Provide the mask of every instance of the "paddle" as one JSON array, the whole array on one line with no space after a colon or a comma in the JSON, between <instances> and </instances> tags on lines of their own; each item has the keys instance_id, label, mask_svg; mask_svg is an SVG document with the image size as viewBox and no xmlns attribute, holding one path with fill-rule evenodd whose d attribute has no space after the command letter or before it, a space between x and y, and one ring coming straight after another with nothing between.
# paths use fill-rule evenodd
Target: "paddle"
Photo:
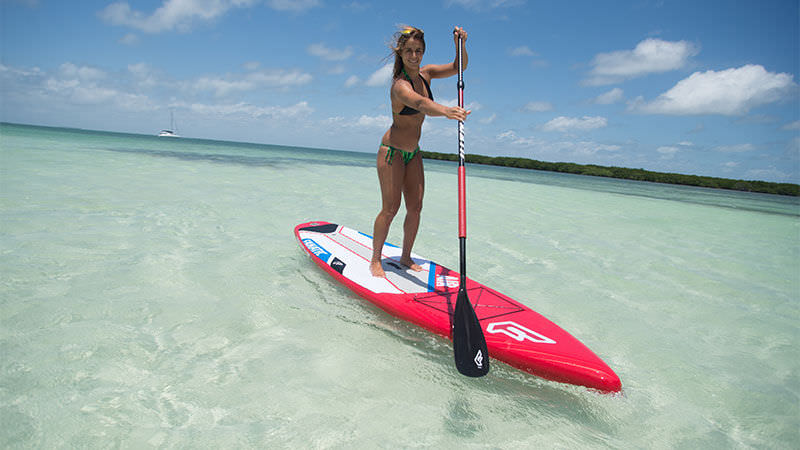
<instances>
[{"instance_id":1,"label":"paddle","mask_svg":"<svg viewBox=\"0 0 800 450\"><path fill-rule=\"evenodd\" d=\"M489 359L486 343L481 326L466 291L466 205L465 182L465 160L463 122L459 120L458 125L459 155L458 178L460 263L460 284L453 318L452 329L454 356L457 369L461 374L472 377L478 377L486 375L489 370ZM458 97L459 107L464 108L462 54L462 39L459 34L457 53L458 77Z\"/></svg>"}]
</instances>

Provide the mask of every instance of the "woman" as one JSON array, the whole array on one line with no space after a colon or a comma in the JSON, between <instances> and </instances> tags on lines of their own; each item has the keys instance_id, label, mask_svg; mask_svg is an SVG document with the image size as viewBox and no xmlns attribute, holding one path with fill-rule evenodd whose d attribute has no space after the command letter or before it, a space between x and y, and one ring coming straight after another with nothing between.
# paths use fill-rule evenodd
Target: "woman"
<instances>
[{"instance_id":1,"label":"woman","mask_svg":"<svg viewBox=\"0 0 800 450\"><path fill-rule=\"evenodd\" d=\"M419 153L419 143L424 116L443 116L449 119L464 121L471 112L459 107L448 107L434 102L429 80L449 77L458 74L457 58L450 64L420 66L425 49L424 32L414 27L406 27L397 34L394 49L394 74L390 93L393 122L390 128L383 136L377 157L377 167L382 199L382 208L374 222L373 243L374 247L370 267L372 275L378 277L385 276L381 261L382 250L392 221L399 209L402 195L405 199L406 215L404 225L404 237L400 262L416 272L422 268L412 260L410 256L419 226L424 190L424 177L422 159ZM456 47L461 36L462 48L462 70L467 68L467 56L465 45L467 34L462 28L458 27L453 31Z\"/></svg>"}]
</instances>

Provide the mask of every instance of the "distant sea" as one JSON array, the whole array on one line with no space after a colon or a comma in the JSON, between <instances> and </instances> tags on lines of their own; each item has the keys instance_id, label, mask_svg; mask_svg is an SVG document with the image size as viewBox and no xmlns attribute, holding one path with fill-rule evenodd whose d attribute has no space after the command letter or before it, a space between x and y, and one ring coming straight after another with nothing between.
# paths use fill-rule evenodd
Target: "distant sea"
<instances>
[{"instance_id":1,"label":"distant sea","mask_svg":"<svg viewBox=\"0 0 800 450\"><path fill-rule=\"evenodd\" d=\"M496 362L487 378L470 379L455 372L450 342L388 315L337 284L302 252L291 233L297 223L321 219L369 232L380 204L374 154L4 124L0 123L0 448L689 448L796 448L800 439L800 209L798 198L637 182L477 165L467 165L468 275L528 305L577 337L608 363L622 379L623 394L610 395L543 380ZM427 193L415 252L454 268L458 267L456 164L425 159ZM402 242L402 209L388 237L393 244Z\"/></svg>"}]
</instances>

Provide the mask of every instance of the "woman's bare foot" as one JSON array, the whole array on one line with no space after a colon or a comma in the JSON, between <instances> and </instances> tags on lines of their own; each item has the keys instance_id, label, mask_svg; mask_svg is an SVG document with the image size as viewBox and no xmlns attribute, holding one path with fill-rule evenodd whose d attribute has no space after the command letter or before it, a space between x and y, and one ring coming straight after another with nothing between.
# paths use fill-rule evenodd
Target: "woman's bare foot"
<instances>
[{"instance_id":1,"label":"woman's bare foot","mask_svg":"<svg viewBox=\"0 0 800 450\"><path fill-rule=\"evenodd\" d=\"M380 261L374 262L376 261L374 261L370 263L370 271L373 277L385 277L385 273L382 267L382 265Z\"/></svg>"},{"instance_id":2,"label":"woman's bare foot","mask_svg":"<svg viewBox=\"0 0 800 450\"><path fill-rule=\"evenodd\" d=\"M411 258L401 258L400 263L408 267L412 270L418 272L422 271L422 267L414 262Z\"/></svg>"}]
</instances>

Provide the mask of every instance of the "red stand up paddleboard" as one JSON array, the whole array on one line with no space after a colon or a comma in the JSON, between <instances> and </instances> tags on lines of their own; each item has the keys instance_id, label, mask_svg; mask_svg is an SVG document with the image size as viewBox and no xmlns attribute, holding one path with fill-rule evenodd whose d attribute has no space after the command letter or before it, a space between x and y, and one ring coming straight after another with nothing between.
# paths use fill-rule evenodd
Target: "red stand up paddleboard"
<instances>
[{"instance_id":1,"label":"red stand up paddleboard","mask_svg":"<svg viewBox=\"0 0 800 450\"><path fill-rule=\"evenodd\" d=\"M400 264L401 249L388 243L384 245L382 261L386 276L381 278L371 276L369 265L373 248L371 236L343 226L322 221L297 224L295 234L302 247L323 270L354 292L392 315L452 340L452 320L459 292L460 274L412 253L413 260L422 267L422 272L416 272ZM584 386L606 392L621 391L621 380L600 358L574 337L543 316L503 294L466 277L467 297L478 318L491 357L537 376L550 380Z\"/></svg>"}]
</instances>

